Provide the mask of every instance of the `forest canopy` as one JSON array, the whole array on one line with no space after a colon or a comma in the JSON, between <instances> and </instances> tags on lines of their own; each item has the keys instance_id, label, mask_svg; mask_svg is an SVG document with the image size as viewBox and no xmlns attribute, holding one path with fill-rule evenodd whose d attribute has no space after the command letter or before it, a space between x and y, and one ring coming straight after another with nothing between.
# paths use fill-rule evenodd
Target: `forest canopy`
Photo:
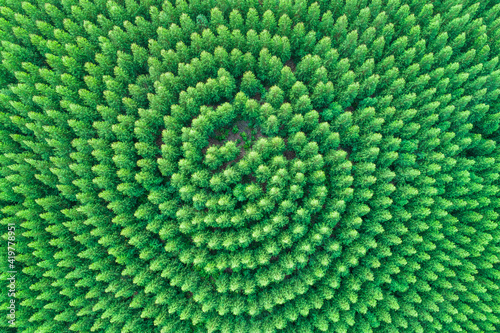
<instances>
[{"instance_id":1,"label":"forest canopy","mask_svg":"<svg viewBox=\"0 0 500 333\"><path fill-rule=\"evenodd\" d=\"M0 214L3 256L0 330L5 332L262 333L369 333L493 332L500 330L500 179L500 64L500 5L492 0L347 0L343 1L269 0L0 0ZM10 270L15 273L15 296L8 292Z\"/></svg>"}]
</instances>

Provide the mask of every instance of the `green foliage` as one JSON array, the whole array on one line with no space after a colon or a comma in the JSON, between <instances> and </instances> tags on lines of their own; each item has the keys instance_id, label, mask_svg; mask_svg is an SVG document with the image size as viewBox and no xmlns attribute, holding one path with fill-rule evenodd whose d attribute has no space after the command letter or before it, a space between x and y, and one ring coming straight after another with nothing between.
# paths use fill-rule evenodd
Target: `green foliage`
<instances>
[{"instance_id":1,"label":"green foliage","mask_svg":"<svg viewBox=\"0 0 500 333\"><path fill-rule=\"evenodd\" d=\"M109 1L99 0L27 1L0 0L0 220L3 227L4 281L16 270L16 294L0 293L4 319L12 319L8 306L15 299L15 324L0 321L0 331L45 332L491 332L499 331L500 167L500 69L500 6L494 1L422 0L322 1L255 0L243 1Z\"/></svg>"}]
</instances>

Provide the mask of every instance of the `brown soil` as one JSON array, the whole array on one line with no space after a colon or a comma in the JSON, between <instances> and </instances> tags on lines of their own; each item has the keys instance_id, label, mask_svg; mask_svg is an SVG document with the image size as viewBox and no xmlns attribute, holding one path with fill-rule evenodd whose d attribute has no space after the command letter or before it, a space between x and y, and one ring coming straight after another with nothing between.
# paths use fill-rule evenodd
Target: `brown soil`
<instances>
[{"instance_id":1,"label":"brown soil","mask_svg":"<svg viewBox=\"0 0 500 333\"><path fill-rule=\"evenodd\" d=\"M160 131L160 133L155 141L156 145L161 148L161 147L163 143L162 135L162 131Z\"/></svg>"},{"instance_id":2,"label":"brown soil","mask_svg":"<svg viewBox=\"0 0 500 333\"><path fill-rule=\"evenodd\" d=\"M264 100L263 102L261 94L262 93L258 92L251 98L259 102L261 105L264 104Z\"/></svg>"},{"instance_id":3,"label":"brown soil","mask_svg":"<svg viewBox=\"0 0 500 333\"><path fill-rule=\"evenodd\" d=\"M163 144L162 134L163 130L161 130L159 135L158 136L155 141L155 144L161 149L161 147ZM155 158L158 159L162 157L161 150L160 152L160 153L155 155Z\"/></svg>"},{"instance_id":4,"label":"brown soil","mask_svg":"<svg viewBox=\"0 0 500 333\"><path fill-rule=\"evenodd\" d=\"M296 68L296 66L295 62L291 59L290 59L285 63L285 67L286 66L290 67L291 71L294 72L295 72Z\"/></svg>"},{"instance_id":5,"label":"brown soil","mask_svg":"<svg viewBox=\"0 0 500 333\"><path fill-rule=\"evenodd\" d=\"M288 160L293 160L296 156L296 155L295 151L291 150L286 150L284 153L285 158Z\"/></svg>"},{"instance_id":6,"label":"brown soil","mask_svg":"<svg viewBox=\"0 0 500 333\"><path fill-rule=\"evenodd\" d=\"M247 175L243 177L241 183L256 183L257 181L256 177L251 174L249 175Z\"/></svg>"}]
</instances>

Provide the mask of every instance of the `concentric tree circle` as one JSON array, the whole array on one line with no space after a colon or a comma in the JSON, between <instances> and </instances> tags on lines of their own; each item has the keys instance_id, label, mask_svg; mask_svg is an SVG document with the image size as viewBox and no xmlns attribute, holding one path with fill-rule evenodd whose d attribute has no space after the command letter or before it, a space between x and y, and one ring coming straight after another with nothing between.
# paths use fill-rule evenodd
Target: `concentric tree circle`
<instances>
[{"instance_id":1,"label":"concentric tree circle","mask_svg":"<svg viewBox=\"0 0 500 333\"><path fill-rule=\"evenodd\" d=\"M0 204L8 255L3 277L16 272L14 292L0 294L9 321L0 322L0 327L23 332L263 332L486 332L499 330L499 171L499 22L500 6L491 1L345 1L117 1L28 1L0 0L0 117Z\"/></svg>"}]
</instances>

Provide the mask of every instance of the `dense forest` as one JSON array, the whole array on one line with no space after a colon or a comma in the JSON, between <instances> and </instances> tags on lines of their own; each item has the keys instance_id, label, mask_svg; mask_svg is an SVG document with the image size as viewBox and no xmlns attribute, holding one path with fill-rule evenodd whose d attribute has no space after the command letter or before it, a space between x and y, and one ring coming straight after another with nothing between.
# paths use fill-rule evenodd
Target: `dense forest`
<instances>
[{"instance_id":1,"label":"dense forest","mask_svg":"<svg viewBox=\"0 0 500 333\"><path fill-rule=\"evenodd\" d=\"M0 150L1 318L1 332L49 333L68 332L195 333L210 332L233 333L370 333L494 332L500 330L500 147L500 5L494 0L191 0L0 0Z\"/></svg>"}]
</instances>

